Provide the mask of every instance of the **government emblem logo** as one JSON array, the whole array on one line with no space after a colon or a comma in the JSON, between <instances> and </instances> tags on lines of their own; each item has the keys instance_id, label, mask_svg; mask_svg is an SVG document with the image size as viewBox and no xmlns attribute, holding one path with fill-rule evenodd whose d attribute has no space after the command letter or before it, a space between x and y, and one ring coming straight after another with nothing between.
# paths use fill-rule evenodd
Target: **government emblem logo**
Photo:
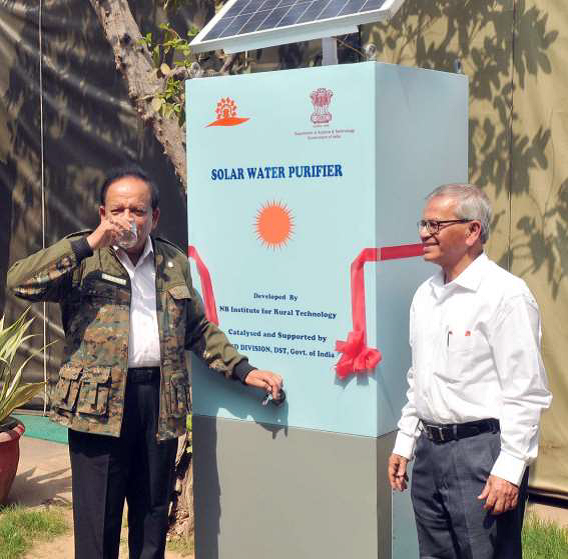
<instances>
[{"instance_id":1,"label":"government emblem logo","mask_svg":"<svg viewBox=\"0 0 568 559\"><path fill-rule=\"evenodd\" d=\"M331 90L323 88L319 88L310 94L310 96L314 109L314 111L311 116L312 123L317 124L328 124L332 119L332 115L328 109L334 93Z\"/></svg>"},{"instance_id":2,"label":"government emblem logo","mask_svg":"<svg viewBox=\"0 0 568 559\"><path fill-rule=\"evenodd\" d=\"M243 118L238 116L237 111L237 106L234 100L228 97L221 99L217 104L215 111L216 115L216 119L207 125L207 127L214 126L234 126L239 125L249 120L249 118Z\"/></svg>"}]
</instances>

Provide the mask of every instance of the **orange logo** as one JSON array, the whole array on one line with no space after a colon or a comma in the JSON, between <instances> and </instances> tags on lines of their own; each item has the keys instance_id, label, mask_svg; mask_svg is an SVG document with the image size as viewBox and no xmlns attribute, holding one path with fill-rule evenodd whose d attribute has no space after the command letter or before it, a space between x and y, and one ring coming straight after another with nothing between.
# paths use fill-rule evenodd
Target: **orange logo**
<instances>
[{"instance_id":1,"label":"orange logo","mask_svg":"<svg viewBox=\"0 0 568 559\"><path fill-rule=\"evenodd\" d=\"M217 104L216 111L216 120L208 124L207 127L214 126L234 126L239 125L249 120L249 118L242 118L237 116L237 105L231 98L227 97L228 98L222 98Z\"/></svg>"},{"instance_id":2,"label":"orange logo","mask_svg":"<svg viewBox=\"0 0 568 559\"><path fill-rule=\"evenodd\" d=\"M287 244L293 234L294 226L293 217L289 208L285 204L274 201L265 204L257 211L255 226L257 237L266 247L275 250L282 247Z\"/></svg>"}]
</instances>

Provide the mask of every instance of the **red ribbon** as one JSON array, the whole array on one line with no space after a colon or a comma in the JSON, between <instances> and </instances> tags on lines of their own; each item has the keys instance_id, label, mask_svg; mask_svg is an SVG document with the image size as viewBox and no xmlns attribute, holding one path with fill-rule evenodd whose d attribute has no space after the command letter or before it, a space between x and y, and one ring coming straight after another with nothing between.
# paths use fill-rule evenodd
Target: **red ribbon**
<instances>
[{"instance_id":1,"label":"red ribbon","mask_svg":"<svg viewBox=\"0 0 568 559\"><path fill-rule=\"evenodd\" d=\"M205 264L199 255L196 248L193 246L188 246L188 254L189 258L193 258L196 264L200 278L203 300L204 300L205 312L207 319L214 324L219 325L219 321L216 306L212 283L210 274Z\"/></svg>"},{"instance_id":2,"label":"red ribbon","mask_svg":"<svg viewBox=\"0 0 568 559\"><path fill-rule=\"evenodd\" d=\"M370 371L375 368L382 359L381 351L367 346L366 314L364 274L364 262L371 262L407 258L422 255L423 244L412 244L399 246L363 249L351 265L351 292L353 329L349 334L346 341L336 341L336 350L342 354L335 367L338 378L344 379L351 374L357 374Z\"/></svg>"}]
</instances>

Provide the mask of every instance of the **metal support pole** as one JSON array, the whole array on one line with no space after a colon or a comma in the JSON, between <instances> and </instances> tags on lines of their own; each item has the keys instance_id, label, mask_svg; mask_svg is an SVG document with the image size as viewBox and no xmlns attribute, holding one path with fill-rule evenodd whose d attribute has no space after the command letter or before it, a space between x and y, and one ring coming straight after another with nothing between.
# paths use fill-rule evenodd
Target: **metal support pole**
<instances>
[{"instance_id":1,"label":"metal support pole","mask_svg":"<svg viewBox=\"0 0 568 559\"><path fill-rule=\"evenodd\" d=\"M330 37L321 39L322 43L322 66L329 65L334 65L338 64L337 41L335 37Z\"/></svg>"}]
</instances>

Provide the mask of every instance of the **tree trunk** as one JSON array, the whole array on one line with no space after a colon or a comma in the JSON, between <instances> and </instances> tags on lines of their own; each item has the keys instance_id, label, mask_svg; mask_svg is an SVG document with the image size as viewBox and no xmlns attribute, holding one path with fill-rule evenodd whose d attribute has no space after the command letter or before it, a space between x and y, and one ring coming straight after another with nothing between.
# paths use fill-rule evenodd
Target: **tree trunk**
<instances>
[{"instance_id":1,"label":"tree trunk","mask_svg":"<svg viewBox=\"0 0 568 559\"><path fill-rule=\"evenodd\" d=\"M152 110L151 101L164 87L164 78L159 78L147 47L140 43L142 36L128 4L128 0L89 0L100 22L106 37L114 52L116 67L124 76L128 85L128 94L142 121L152 126L154 135L164 148L164 153L171 161L180 180L180 186L185 194L187 187L186 158L184 133L175 117L166 118Z\"/></svg>"},{"instance_id":2,"label":"tree trunk","mask_svg":"<svg viewBox=\"0 0 568 559\"><path fill-rule=\"evenodd\" d=\"M184 436L179 438L178 451L176 458L176 480L174 493L170 504L169 519L169 528L168 537L180 537L189 538L193 533L195 524L193 502L193 470L191 444L191 433L189 432Z\"/></svg>"},{"instance_id":3,"label":"tree trunk","mask_svg":"<svg viewBox=\"0 0 568 559\"><path fill-rule=\"evenodd\" d=\"M166 118L154 111L151 106L152 99L164 89L165 79L159 77L147 47L139 41L142 37L127 0L90 0L103 29L105 35L113 50L117 69L127 81L129 96L139 116L145 124L151 125L155 136L163 147L164 153L171 161L180 180L180 187L185 195L187 184L185 139L183 131L175 117ZM194 527L193 496L193 475L191 461L191 434L180 437L178 454L176 461L176 488L170 504L170 535L190 537Z\"/></svg>"}]
</instances>

